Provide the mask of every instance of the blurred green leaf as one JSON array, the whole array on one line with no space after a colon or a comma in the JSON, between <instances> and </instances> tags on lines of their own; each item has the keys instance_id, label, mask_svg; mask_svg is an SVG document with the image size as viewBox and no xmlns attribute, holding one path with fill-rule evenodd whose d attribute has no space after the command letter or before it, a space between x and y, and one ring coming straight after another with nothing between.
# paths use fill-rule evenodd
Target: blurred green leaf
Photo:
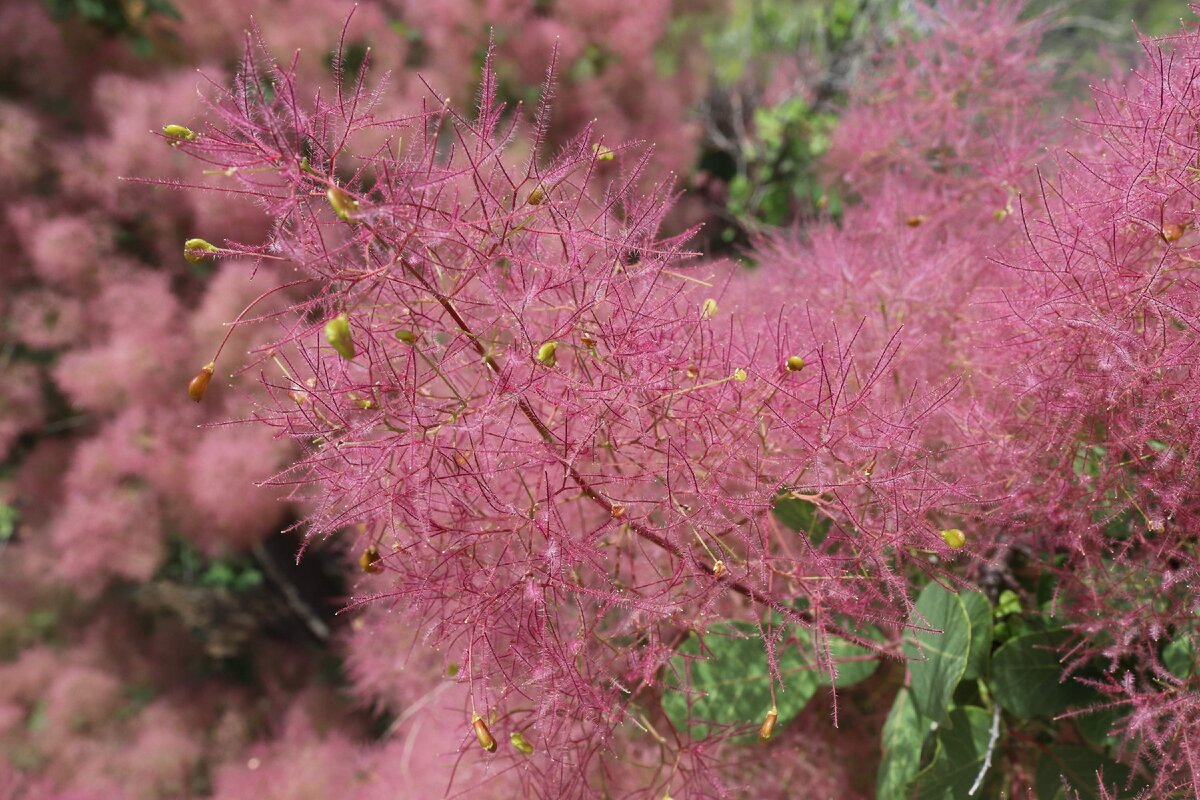
<instances>
[{"instance_id":1,"label":"blurred green leaf","mask_svg":"<svg viewBox=\"0 0 1200 800\"><path fill-rule=\"evenodd\" d=\"M1061 683L1062 670L1058 650L1069 636L1064 630L1052 630L1025 634L1011 639L999 648L992 659L991 684L995 698L1007 711L1024 720L1036 716L1051 717L1068 708L1081 705L1094 696L1092 691L1070 679Z\"/></svg>"},{"instance_id":2,"label":"blurred green leaf","mask_svg":"<svg viewBox=\"0 0 1200 800\"><path fill-rule=\"evenodd\" d=\"M906 787L918 772L923 744L930 729L930 724L917 712L908 689L900 688L882 730L882 759L877 773L876 796L882 800L904 797Z\"/></svg>"},{"instance_id":3,"label":"blurred green leaf","mask_svg":"<svg viewBox=\"0 0 1200 800\"><path fill-rule=\"evenodd\" d=\"M967 663L963 676L963 680L972 680L987 674L993 635L993 621L991 604L980 591L968 591L958 594L969 617L971 636Z\"/></svg>"}]
</instances>

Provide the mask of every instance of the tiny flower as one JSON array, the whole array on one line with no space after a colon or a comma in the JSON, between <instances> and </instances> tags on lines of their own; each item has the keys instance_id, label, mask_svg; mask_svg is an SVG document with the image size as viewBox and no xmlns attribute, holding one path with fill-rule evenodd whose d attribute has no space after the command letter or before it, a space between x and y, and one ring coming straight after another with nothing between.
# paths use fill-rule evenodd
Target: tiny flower
<instances>
[{"instance_id":1,"label":"tiny flower","mask_svg":"<svg viewBox=\"0 0 1200 800\"><path fill-rule=\"evenodd\" d=\"M719 578L723 577L727 572L727 568L725 564L722 560L716 560L712 567L712 573L714 577Z\"/></svg>"},{"instance_id":2,"label":"tiny flower","mask_svg":"<svg viewBox=\"0 0 1200 800\"><path fill-rule=\"evenodd\" d=\"M612 517L618 519L624 516L626 512L625 506L619 503L613 503L610 508L610 513Z\"/></svg>"},{"instance_id":3,"label":"tiny flower","mask_svg":"<svg viewBox=\"0 0 1200 800\"><path fill-rule=\"evenodd\" d=\"M960 529L954 528L943 530L939 533L949 548L958 549L964 546L966 542L966 536Z\"/></svg>"},{"instance_id":4,"label":"tiny flower","mask_svg":"<svg viewBox=\"0 0 1200 800\"><path fill-rule=\"evenodd\" d=\"M805 367L805 360L800 356L797 355L787 358L785 365L788 372L799 372Z\"/></svg>"},{"instance_id":5,"label":"tiny flower","mask_svg":"<svg viewBox=\"0 0 1200 800\"><path fill-rule=\"evenodd\" d=\"M740 382L744 382L748 379L748 374L746 370L742 368L738 368L734 370L732 377L735 381Z\"/></svg>"},{"instance_id":6,"label":"tiny flower","mask_svg":"<svg viewBox=\"0 0 1200 800\"><path fill-rule=\"evenodd\" d=\"M535 357L539 363L549 368L555 367L556 363L556 353L557 345L555 341L548 341L540 346Z\"/></svg>"},{"instance_id":7,"label":"tiny flower","mask_svg":"<svg viewBox=\"0 0 1200 800\"><path fill-rule=\"evenodd\" d=\"M597 161L612 161L616 155L613 150L597 143L592 145L592 150L596 157Z\"/></svg>"},{"instance_id":8,"label":"tiny flower","mask_svg":"<svg viewBox=\"0 0 1200 800\"><path fill-rule=\"evenodd\" d=\"M497 743L483 719L477 714L473 715L472 724L476 737L481 747L490 753L494 753L497 748Z\"/></svg>"},{"instance_id":9,"label":"tiny flower","mask_svg":"<svg viewBox=\"0 0 1200 800\"><path fill-rule=\"evenodd\" d=\"M514 732L510 734L510 742L514 748L526 755L532 755L534 751L533 745L526 739L521 732Z\"/></svg>"},{"instance_id":10,"label":"tiny flower","mask_svg":"<svg viewBox=\"0 0 1200 800\"><path fill-rule=\"evenodd\" d=\"M330 186L326 193L327 199L335 214L338 218L344 221L350 221L354 213L358 211L359 206L358 202L342 189L336 186Z\"/></svg>"},{"instance_id":11,"label":"tiny flower","mask_svg":"<svg viewBox=\"0 0 1200 800\"><path fill-rule=\"evenodd\" d=\"M703 303L701 307L701 319L704 320L710 319L716 315L718 311L718 306L716 300L712 298L708 298Z\"/></svg>"},{"instance_id":12,"label":"tiny flower","mask_svg":"<svg viewBox=\"0 0 1200 800\"><path fill-rule=\"evenodd\" d=\"M534 206L539 205L545 200L546 192L545 188L542 184L538 184L527 197L527 203Z\"/></svg>"},{"instance_id":13,"label":"tiny flower","mask_svg":"<svg viewBox=\"0 0 1200 800\"><path fill-rule=\"evenodd\" d=\"M203 399L215 370L215 362L209 362L193 377L188 386L188 395L193 401L198 403Z\"/></svg>"},{"instance_id":14,"label":"tiny flower","mask_svg":"<svg viewBox=\"0 0 1200 800\"><path fill-rule=\"evenodd\" d=\"M328 342L343 359L349 360L353 359L356 353L348 317L343 313L331 320L325 325L324 334Z\"/></svg>"},{"instance_id":15,"label":"tiny flower","mask_svg":"<svg viewBox=\"0 0 1200 800\"><path fill-rule=\"evenodd\" d=\"M185 126L174 124L168 124L161 127L162 133L175 144L181 141L196 141L200 135Z\"/></svg>"},{"instance_id":16,"label":"tiny flower","mask_svg":"<svg viewBox=\"0 0 1200 800\"><path fill-rule=\"evenodd\" d=\"M193 238L185 241L184 250L184 258L189 262L194 264L201 263L207 256L204 254L219 252L220 248L203 239L197 238Z\"/></svg>"},{"instance_id":17,"label":"tiny flower","mask_svg":"<svg viewBox=\"0 0 1200 800\"><path fill-rule=\"evenodd\" d=\"M777 707L773 705L767 713L765 718L760 728L759 735L760 742L767 742L771 739L778 716L778 712Z\"/></svg>"},{"instance_id":18,"label":"tiny flower","mask_svg":"<svg viewBox=\"0 0 1200 800\"><path fill-rule=\"evenodd\" d=\"M383 571L380 554L377 547L373 544L366 547L360 555L359 560L360 569L365 573L372 574L377 574Z\"/></svg>"}]
</instances>

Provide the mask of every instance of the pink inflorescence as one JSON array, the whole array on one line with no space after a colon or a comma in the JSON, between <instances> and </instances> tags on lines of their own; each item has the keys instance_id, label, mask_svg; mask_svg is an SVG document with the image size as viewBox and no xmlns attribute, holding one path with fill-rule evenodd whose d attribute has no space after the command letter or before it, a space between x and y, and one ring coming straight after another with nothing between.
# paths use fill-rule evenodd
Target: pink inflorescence
<instances>
[{"instance_id":1,"label":"pink inflorescence","mask_svg":"<svg viewBox=\"0 0 1200 800\"><path fill-rule=\"evenodd\" d=\"M595 142L590 126L546 158L547 102L527 135L496 96L497 76L486 64L477 115L467 118L436 94L409 117L376 116L377 99L360 78L354 87L301 104L295 75L251 48L238 83L213 103L211 122L178 148L229 177L228 188L257 197L277 221L266 245L245 252L295 265L307 294L288 317L272 317L278 336L256 362L270 395L255 416L301 445L304 457L275 480L308 499L313 536L355 529L367 582L361 599L400 607L424 644L441 648L469 690L460 728L462 747L485 742L479 722L502 738L521 730L538 743L533 759L505 747L537 785L572 796L605 779L619 724L669 728L642 711L681 640L719 618L776 619L763 631L770 665L788 630L814 630L818 661L830 668L822 637L833 632L860 641L855 620L902 620L909 610L902 565L921 547L946 551L929 516L963 499L961 490L931 473L916 431L945 393L911 385L902 393L876 391L896 356L898 341L884 338L865 361L853 357L858 327L817 324L800 290L756 308L739 300L738 276L726 265L695 261L684 248L687 234L664 238L657 232L671 201L671 188L638 189L648 158L631 147ZM698 744L668 733L675 744L629 756L654 760L639 780L666 790L688 779L701 791L726 792L711 767L721 736ZM782 493L805 500L833 526L822 542L782 529L770 512ZM381 672L361 650L354 667L364 675Z\"/></svg>"}]
</instances>

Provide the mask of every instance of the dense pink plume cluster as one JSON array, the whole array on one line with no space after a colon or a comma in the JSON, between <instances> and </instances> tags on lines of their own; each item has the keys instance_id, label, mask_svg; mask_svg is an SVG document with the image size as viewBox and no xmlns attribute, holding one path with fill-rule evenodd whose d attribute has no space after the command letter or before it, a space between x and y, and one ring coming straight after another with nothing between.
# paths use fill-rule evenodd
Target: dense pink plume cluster
<instances>
[{"instance_id":1,"label":"dense pink plume cluster","mask_svg":"<svg viewBox=\"0 0 1200 800\"><path fill-rule=\"evenodd\" d=\"M1036 21L1023 24L1010 4L994 3L928 10L932 35L904 44L878 80L862 84L842 122L827 164L864 200L848 209L841 224L763 242L751 303L784 284L804 286L813 306L829 311L832 325L863 320L863 344L887 342L900 325L906 354L887 382L902 391L912 380L952 381L957 387L920 435L927 449L941 451L930 470L959 477L983 502L962 512L970 545L983 558L971 568L978 581L1014 585L1012 570L1053 573L1059 587L1049 608L1079 634L1062 656L1068 675L1101 669L1104 678L1086 677L1120 711L1114 729L1151 784L1151 797L1200 791L1197 763L1200 696L1195 674L1175 675L1163 664L1166 646L1196 647L1197 421L1195 417L1198 289L1193 251L1200 144L1194 84L1200 37L1193 26L1178 35L1144 42L1145 60L1127 80L1094 89L1094 107L1067 129L1054 131L1041 116L1049 79L1034 60Z\"/></svg>"},{"instance_id":2,"label":"dense pink plume cluster","mask_svg":"<svg viewBox=\"0 0 1200 800\"><path fill-rule=\"evenodd\" d=\"M799 626L817 633L814 658L832 671L822 638L831 631L860 641L854 620L899 621L909 610L903 571L912 547L948 552L935 523L936 512L962 499L960 490L929 472L916 429L945 394L918 385L900 396L878 391L897 349L890 341L865 361L854 358L855 329L826 329L795 299L723 312L738 277L725 265L697 262L682 248L687 234L663 238L658 232L671 197L669 186L640 191L646 157L632 147L606 145L589 126L552 156L546 155L547 101L527 137L518 139L519 117L496 100L497 72L486 64L477 115L465 116L435 93L415 115L387 118L364 82L302 104L294 69L277 67L252 47L236 85L215 101L210 125L179 147L268 208L277 222L266 245L236 250L296 265L309 292L291 316L274 318L279 334L257 365L271 394L255 416L295 440L306 456L276 480L306 497L312 536L354 528L369 572L362 599L402 606L424 644L440 647L470 690L460 724L464 745L476 716L537 742L537 756L516 755L522 779L570 797L613 783L614 731L635 724L665 729L635 785L721 794L729 789L710 770L719 744L691 742L648 704L678 643L718 618L756 619L767 610L779 621L764 632L768 660ZM778 524L770 511L781 493L807 499L834 527L823 543L801 540ZM386 669L359 652L352 662L363 676ZM380 647L375 661L392 661L394 648Z\"/></svg>"},{"instance_id":3,"label":"dense pink plume cluster","mask_svg":"<svg viewBox=\"0 0 1200 800\"><path fill-rule=\"evenodd\" d=\"M614 137L671 140L670 166L681 170L693 159L693 131L676 125L699 85L654 73L670 28L669 3L642 3L615 26L600 24L603 4L445 3L432 15L423 4L364 2L343 30L352 5L308 0L250 2L218 0L201 8L177 2L183 20L151 15L145 21L154 51L146 57L76 18L58 22L42 3L5 3L0 8L4 100L0 100L0 320L0 523L14 527L0 539L0 664L5 674L0 725L0 797L157 797L204 793L207 776L218 775L231 796L243 797L233 764L245 765L252 745L275 756L284 771L312 741L348 742L374 764L361 730L327 709L309 715L338 730L278 743L305 725L266 724L305 704L290 697L321 681L314 671L284 680L279 662L310 665L315 656L301 651L262 660L255 668L279 678L270 702L229 723L219 710L254 706L253 697L224 691L237 682L220 675L198 693L195 673L217 668L181 631L171 645L192 660L163 659L161 671L129 667L114 650L88 644L86 653L50 646L110 636L129 653L158 656L162 607L200 628L222 626L266 592L215 613L206 606L221 592L164 578L182 546L211 559L247 558L300 513L275 486L256 486L294 460L293 444L266 429L230 425L261 392L257 372L236 372L246 353L269 339L269 327L230 325L263 291L290 280L272 265L227 258L184 261L182 243L195 236L221 243L263 241L271 221L252 197L209 191L167 194L120 178L150 176L211 187L228 183L223 175L198 175L176 149L150 136L165 124L199 125L205 75L224 82L239 62L243 32L252 15L274 48L303 53L295 65L306 86L335 87L331 54L340 43L393 70L390 99L399 109L428 94L419 72L466 100L478 83L478 62L494 26L504 52L505 92L518 97L537 85L557 37L574 82L584 86L552 137L603 113ZM404 750L404 771L387 773L437 795L457 758L457 745L429 736L425 745ZM184 387L230 333L203 405L189 402ZM247 317L269 319L288 304L273 296L257 303ZM420 697L431 675L413 668L407 697ZM541 30L536 38L506 34L528 26ZM275 645L254 641L252 655L260 657ZM133 19L144 4L123 4ZM134 598L113 607L113 596Z\"/></svg>"}]
</instances>

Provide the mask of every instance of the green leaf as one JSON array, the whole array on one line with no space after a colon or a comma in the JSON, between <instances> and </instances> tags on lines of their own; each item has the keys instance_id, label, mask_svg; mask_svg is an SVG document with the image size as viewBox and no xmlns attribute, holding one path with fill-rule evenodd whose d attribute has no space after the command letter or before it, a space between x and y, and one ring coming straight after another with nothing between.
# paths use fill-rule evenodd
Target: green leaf
<instances>
[{"instance_id":1,"label":"green leaf","mask_svg":"<svg viewBox=\"0 0 1200 800\"><path fill-rule=\"evenodd\" d=\"M681 645L672 662L678 675L690 674L689 692L685 693L679 685L668 686L662 701L663 709L677 729L688 732L692 738L701 739L708 736L711 726L706 724L737 725L761 722L771 705L770 676L766 652L756 626L745 623L721 623L711 626L703 640L704 650L698 637L693 635ZM784 688L776 687L776 703L780 726L800 713L819 686L818 673L811 657L793 645L778 649L778 665L784 680Z\"/></svg>"},{"instance_id":2,"label":"green leaf","mask_svg":"<svg viewBox=\"0 0 1200 800\"><path fill-rule=\"evenodd\" d=\"M1043 751L1036 768L1035 787L1038 800L1096 800L1100 797L1096 773L1101 772L1110 797L1128 797L1132 795L1122 790L1129 778L1129 769L1089 747L1070 745L1054 745ZM1070 792L1064 791L1064 780Z\"/></svg>"},{"instance_id":3,"label":"green leaf","mask_svg":"<svg viewBox=\"0 0 1200 800\"><path fill-rule=\"evenodd\" d=\"M1167 644L1162 653L1163 664L1172 674L1181 679L1186 680L1197 672L1197 657L1196 648L1189 636L1181 635Z\"/></svg>"},{"instance_id":4,"label":"green leaf","mask_svg":"<svg viewBox=\"0 0 1200 800\"><path fill-rule=\"evenodd\" d=\"M939 729L935 756L930 766L918 774L914 782L920 800L960 800L967 797L983 767L989 742L992 719L990 713L982 708L970 706L955 709L949 713L949 725ZM976 796L987 796L977 792Z\"/></svg>"},{"instance_id":5,"label":"green leaf","mask_svg":"<svg viewBox=\"0 0 1200 800\"><path fill-rule=\"evenodd\" d=\"M807 500L780 495L775 501L773 508L776 518L790 530L807 534L815 546L819 545L824 541L831 526L831 520L820 512L814 504Z\"/></svg>"},{"instance_id":6,"label":"green leaf","mask_svg":"<svg viewBox=\"0 0 1200 800\"><path fill-rule=\"evenodd\" d=\"M876 796L882 800L905 797L905 789L919 771L920 757L924 741L930 729L930 723L917 712L908 689L900 688L882 730L882 757L877 776Z\"/></svg>"},{"instance_id":7,"label":"green leaf","mask_svg":"<svg viewBox=\"0 0 1200 800\"><path fill-rule=\"evenodd\" d=\"M19 515L16 508L6 503L0 502L0 542L4 542L12 538L15 533Z\"/></svg>"},{"instance_id":8,"label":"green leaf","mask_svg":"<svg viewBox=\"0 0 1200 800\"><path fill-rule=\"evenodd\" d=\"M1070 707L1082 705L1094 695L1091 690L1071 680L1060 682L1062 667L1059 660L1058 649L1069 635L1060 629L1026 634L1011 639L998 649L992 658L991 683L995 698L1006 710L1023 719L1039 716L1050 717Z\"/></svg>"},{"instance_id":9,"label":"green leaf","mask_svg":"<svg viewBox=\"0 0 1200 800\"><path fill-rule=\"evenodd\" d=\"M1017 614L1021 612L1021 604L1019 596L1010 589L1006 589L1000 592L995 610L995 617L999 619L1013 614Z\"/></svg>"},{"instance_id":10,"label":"green leaf","mask_svg":"<svg viewBox=\"0 0 1200 800\"><path fill-rule=\"evenodd\" d=\"M949 699L965 671L971 640L971 622L959 597L933 582L922 591L910 621L912 625L937 630L917 630L905 641L904 650L910 660L908 666L912 678L910 687L915 705L921 714L932 721L940 721L944 717Z\"/></svg>"},{"instance_id":11,"label":"green leaf","mask_svg":"<svg viewBox=\"0 0 1200 800\"><path fill-rule=\"evenodd\" d=\"M989 664L993 630L992 609L988 599L979 591L968 591L958 594L970 621L971 639L966 668L963 676L963 680L973 680L987 674Z\"/></svg>"},{"instance_id":12,"label":"green leaf","mask_svg":"<svg viewBox=\"0 0 1200 800\"><path fill-rule=\"evenodd\" d=\"M1128 709L1120 707L1108 707L1075 716L1071 718L1080 734L1091 744L1101 747L1115 746L1120 742L1120 737L1109 733L1116 727L1116 720L1128 713Z\"/></svg>"},{"instance_id":13,"label":"green leaf","mask_svg":"<svg viewBox=\"0 0 1200 800\"><path fill-rule=\"evenodd\" d=\"M830 655L837 666L837 677L833 680L824 672L818 673L818 680L823 685L832 685L838 688L844 688L859 683L874 674L880 664L878 656L865 658L872 655L872 651L865 647L835 636L829 636L828 641ZM882 640L882 636L877 629L870 627L860 633L865 636L877 640Z\"/></svg>"}]
</instances>

